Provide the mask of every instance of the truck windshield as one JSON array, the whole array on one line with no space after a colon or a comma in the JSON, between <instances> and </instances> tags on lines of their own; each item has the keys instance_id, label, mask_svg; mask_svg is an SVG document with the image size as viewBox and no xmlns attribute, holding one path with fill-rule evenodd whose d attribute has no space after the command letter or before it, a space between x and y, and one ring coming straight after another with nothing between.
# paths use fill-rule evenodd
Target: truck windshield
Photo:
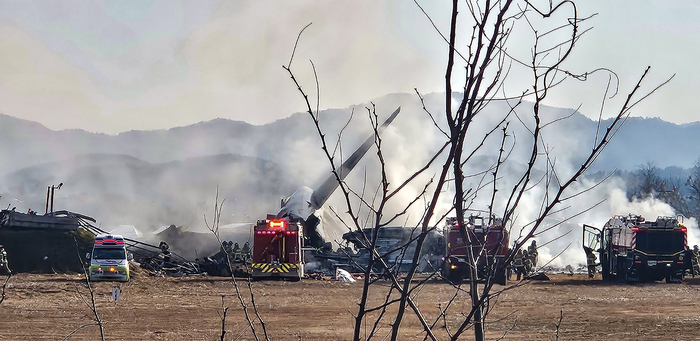
<instances>
[{"instance_id":1,"label":"truck windshield","mask_svg":"<svg viewBox=\"0 0 700 341\"><path fill-rule=\"evenodd\" d=\"M126 253L124 248L96 248L93 250L92 259L126 259Z\"/></svg>"},{"instance_id":2,"label":"truck windshield","mask_svg":"<svg viewBox=\"0 0 700 341\"><path fill-rule=\"evenodd\" d=\"M684 233L677 231L639 231L636 235L636 249L651 254L673 254L684 250Z\"/></svg>"}]
</instances>

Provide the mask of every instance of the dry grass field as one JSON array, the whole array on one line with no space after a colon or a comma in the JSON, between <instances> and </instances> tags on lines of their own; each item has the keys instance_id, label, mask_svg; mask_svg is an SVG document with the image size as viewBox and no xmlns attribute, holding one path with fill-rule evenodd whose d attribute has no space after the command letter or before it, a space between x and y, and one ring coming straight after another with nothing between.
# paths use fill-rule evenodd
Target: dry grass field
<instances>
[{"instance_id":1,"label":"dry grass field","mask_svg":"<svg viewBox=\"0 0 700 341\"><path fill-rule=\"evenodd\" d=\"M550 281L536 281L504 292L493 304L487 323L488 339L519 340L556 340L557 324L562 313L558 340L700 340L700 279L690 279L682 284L651 283L643 284L606 284L598 279L590 280L581 275L554 275ZM94 289L98 312L104 323L106 340L220 340L222 305L229 307L226 319L226 340L252 340L252 335L236 297L231 279L199 277L179 278L157 278L137 275L128 283L95 282ZM251 283L258 309L265 322L271 340L349 340L352 336L353 318L362 287L360 283L343 283L327 280L305 280L300 282L264 281ZM52 275L20 274L12 277L7 285L6 297L0 307L0 340L61 340L82 326L92 324L94 316L82 297L90 297L81 275ZM435 281L428 284L417 293L415 299L429 321L433 321L455 291L451 285ZM445 326L453 331L461 313L468 310L467 297L463 292L451 308L447 319L437 323L438 339L449 339ZM409 312L401 326L401 340L422 340L420 323ZM87 326L72 334L68 340L99 340L98 326ZM375 303L382 301L387 286L378 286L371 299ZM374 339L381 340L388 334L390 327L384 324ZM116 304L112 299L112 288L118 285L122 293ZM248 301L247 282L241 281L242 288ZM255 325L257 333L262 336L261 326ZM473 339L469 333L460 339Z\"/></svg>"}]
</instances>

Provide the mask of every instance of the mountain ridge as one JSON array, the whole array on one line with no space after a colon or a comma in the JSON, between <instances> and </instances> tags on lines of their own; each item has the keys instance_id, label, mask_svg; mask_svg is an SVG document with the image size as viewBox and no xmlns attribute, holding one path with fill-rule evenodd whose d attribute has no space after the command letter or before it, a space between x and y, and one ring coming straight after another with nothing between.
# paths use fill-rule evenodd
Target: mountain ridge
<instances>
[{"instance_id":1,"label":"mountain ridge","mask_svg":"<svg viewBox=\"0 0 700 341\"><path fill-rule=\"evenodd\" d=\"M203 224L202 215L210 213L217 187L228 201L222 223L254 220L279 209L279 200L300 185L313 186L329 175L330 167L321 147L316 128L306 113L300 112L264 125L253 125L245 122L219 118L186 126L157 130L134 130L113 135L74 129L54 131L38 123L0 114L0 206L14 205L23 210L43 208L47 186L62 182L66 185L57 193L58 203L68 209L94 216L107 225L130 224L155 228L164 225ZM401 105L401 113L383 135L384 155L395 182L429 159L445 140L423 110L421 101L411 94L392 94L369 102L345 108L320 111L320 121L330 150L336 152L336 161L364 141L371 132L370 117L365 108L374 105L380 121ZM650 161L661 168L672 166L690 168L700 153L692 148L693 137L700 134L700 122L679 125L656 118L630 117L597 161L592 171L620 169L629 171ZM571 108L542 107L543 122L557 121L541 131L545 143L558 163L574 168L590 151L598 124ZM510 134L515 136L512 155L516 173L531 151L532 137L528 130L528 107L523 105L517 117L511 117ZM500 120L499 114L511 110L507 103L495 101L471 127L474 136L481 136ZM500 137L495 137L476 157L475 167L487 167L500 143ZM443 109L444 94L435 93L424 95L424 104L436 113ZM361 182L364 175L371 179L377 174L360 172L356 176ZM358 167L363 168L375 161L369 156ZM444 117L434 114L435 123L444 124ZM480 139L473 138L466 143L471 146L478 144ZM340 135L341 145L335 143ZM568 119L555 121L570 115Z\"/></svg>"}]
</instances>

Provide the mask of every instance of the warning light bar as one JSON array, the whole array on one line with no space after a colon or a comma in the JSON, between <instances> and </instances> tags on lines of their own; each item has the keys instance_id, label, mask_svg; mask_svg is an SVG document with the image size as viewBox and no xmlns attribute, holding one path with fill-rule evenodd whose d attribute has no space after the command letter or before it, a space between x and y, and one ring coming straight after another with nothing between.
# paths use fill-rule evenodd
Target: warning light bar
<instances>
[{"instance_id":1,"label":"warning light bar","mask_svg":"<svg viewBox=\"0 0 700 341\"><path fill-rule=\"evenodd\" d=\"M96 239L95 242L95 244L107 245L123 245L124 243L124 241L120 239Z\"/></svg>"},{"instance_id":2,"label":"warning light bar","mask_svg":"<svg viewBox=\"0 0 700 341\"><path fill-rule=\"evenodd\" d=\"M275 220L271 220L270 222L269 220L269 228L274 229L284 229L286 228L286 224L284 220L280 220L276 221Z\"/></svg>"}]
</instances>

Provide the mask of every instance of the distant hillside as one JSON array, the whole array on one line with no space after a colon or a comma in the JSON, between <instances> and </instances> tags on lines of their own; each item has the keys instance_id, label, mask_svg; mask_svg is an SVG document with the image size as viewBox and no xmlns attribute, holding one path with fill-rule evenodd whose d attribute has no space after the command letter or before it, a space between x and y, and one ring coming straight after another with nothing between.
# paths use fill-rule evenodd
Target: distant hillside
<instances>
[{"instance_id":1,"label":"distant hillside","mask_svg":"<svg viewBox=\"0 0 700 341\"><path fill-rule=\"evenodd\" d=\"M288 156L298 153L300 144L314 148L303 152L314 152L321 158L317 134L307 114L299 113L266 125L256 126L244 122L220 119L165 130L124 132L117 135L96 134L78 130L53 131L37 123L23 120L0 114L0 173L6 173L37 164L84 154L117 154L133 156L145 161L159 163L206 155L236 154L264 158L285 165ZM632 169L642 163L655 162L659 167L676 166L689 168L700 155L700 151L693 148L694 137L700 135L700 122L678 125L655 118L630 117L600 159L596 169ZM551 120L572 114L570 118L558 122L544 134L554 135L547 142L580 149L580 155L590 150L597 123L570 109L544 107L543 116ZM429 131L431 123L424 114L415 95L407 94L393 94L374 100L380 117L385 117L398 106L402 106L402 113L393 126L413 134L417 126ZM356 135L368 133L366 105L358 105L352 108L325 110L322 114L322 125L329 131L338 132L354 109L354 123L344 133L350 144ZM442 94L426 95L426 103L435 113L438 120L442 119ZM516 118L512 117L511 127L524 140L525 132ZM493 103L493 110L507 110L505 103Z\"/></svg>"},{"instance_id":2,"label":"distant hillside","mask_svg":"<svg viewBox=\"0 0 700 341\"><path fill-rule=\"evenodd\" d=\"M609 169L616 168L627 170L632 170L643 164L651 162L662 168L675 166L683 168L691 168L700 157L700 148L698 148L697 138L700 134L700 122L696 122L679 125L664 121L658 118L646 118L630 117L609 145L600 161Z\"/></svg>"},{"instance_id":3,"label":"distant hillside","mask_svg":"<svg viewBox=\"0 0 700 341\"><path fill-rule=\"evenodd\" d=\"M62 182L66 185L56 193L57 206L94 216L107 226L126 224L153 227L171 224L202 226L203 214L212 215L216 185L227 202L225 222L252 221L277 210L280 197L288 195L300 184L314 186L329 174L329 166L322 151L316 130L307 114L298 113L269 124L257 126L243 122L220 119L165 130L125 132L117 135L95 134L79 130L54 131L35 123L0 114L0 176L0 205L43 211L46 186ZM631 117L598 160L593 170L632 170L651 161L661 168L673 166L689 169L700 155L693 142L700 133L700 123L677 125L660 120ZM424 112L420 101L414 94L391 94L373 101L380 121L401 105L401 113L383 136L384 154L393 182L401 179L425 162L445 139ZM542 107L543 122L554 122L542 132L547 147L560 165L576 166L592 148L597 123L571 109ZM321 111L320 119L329 147L336 152L336 161L349 153L370 134L368 103L347 108ZM529 158L532 137L524 125L531 125L530 104L526 103L510 118L509 135L515 143L511 158L515 163L512 173ZM474 123L466 142L469 147L479 144L483 136L510 108L505 102L493 102ZM502 133L497 132L477 155L474 164L477 168L487 167L495 157ZM438 125L444 123L444 94L427 94L424 101ZM354 176L361 182L364 176L371 180L378 175L360 170ZM344 143L335 146L339 135Z\"/></svg>"}]
</instances>

